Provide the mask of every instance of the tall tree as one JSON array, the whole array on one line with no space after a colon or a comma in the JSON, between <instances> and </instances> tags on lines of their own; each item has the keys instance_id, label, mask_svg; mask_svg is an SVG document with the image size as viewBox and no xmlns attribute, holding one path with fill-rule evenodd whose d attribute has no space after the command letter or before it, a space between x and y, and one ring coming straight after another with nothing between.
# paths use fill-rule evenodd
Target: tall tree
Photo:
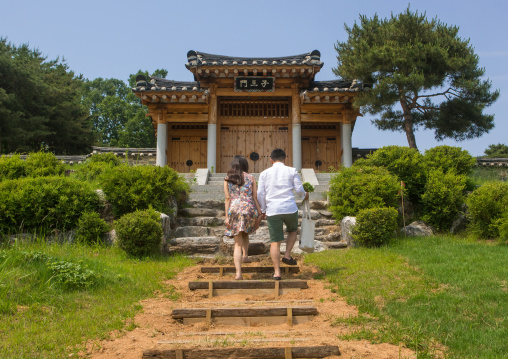
<instances>
[{"instance_id":1,"label":"tall tree","mask_svg":"<svg viewBox=\"0 0 508 359\"><path fill-rule=\"evenodd\" d=\"M93 141L88 115L85 107L81 103L82 78L71 72L63 59L48 60L38 49L30 49L26 43L18 47L10 43L4 38L0 38L0 153L37 151L42 148L60 154L76 154L88 152Z\"/></svg>"},{"instance_id":2,"label":"tall tree","mask_svg":"<svg viewBox=\"0 0 508 359\"><path fill-rule=\"evenodd\" d=\"M136 74L129 75L129 86L121 80L111 78L111 79L98 78L85 81L83 103L90 109L90 113L93 120L93 128L96 139L95 144L103 146L136 147L155 147L155 134L151 119L146 117L147 111L146 107L142 106L139 100L132 92L130 88L135 86L135 77L140 74L149 76L148 72L139 70ZM158 69L151 76L165 77L168 71L163 69Z\"/></svg>"},{"instance_id":3,"label":"tall tree","mask_svg":"<svg viewBox=\"0 0 508 359\"><path fill-rule=\"evenodd\" d=\"M372 19L360 14L360 23L355 23L352 27L344 26L348 36L347 42L337 42L336 46L338 65L333 70L336 75L348 79L356 79L373 85L371 90L363 92L355 98L355 107L360 108L372 114L380 114L380 118L373 120L378 129L405 132L410 147L417 148L414 132L419 128L433 130L437 140L448 138L459 140L479 137L494 127L494 116L483 114L484 109L492 104L499 96L499 91L491 91L491 81L481 79L486 71L478 66L479 60L468 40L461 39L458 35L459 27L444 24L436 19L428 20L425 13L411 12L409 8L404 13L381 20L376 14ZM393 109L396 104L400 105L401 110Z\"/></svg>"}]
</instances>

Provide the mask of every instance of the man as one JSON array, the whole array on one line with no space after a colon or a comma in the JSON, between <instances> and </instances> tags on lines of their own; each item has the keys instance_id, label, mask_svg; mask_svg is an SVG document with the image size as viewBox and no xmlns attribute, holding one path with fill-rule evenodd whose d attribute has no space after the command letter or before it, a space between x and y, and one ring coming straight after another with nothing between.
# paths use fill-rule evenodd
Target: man
<instances>
[{"instance_id":1,"label":"man","mask_svg":"<svg viewBox=\"0 0 508 359\"><path fill-rule=\"evenodd\" d=\"M270 255L274 265L274 271L273 280L281 280L280 262L280 242L284 240L283 225L285 223L287 233L286 250L282 262L291 265L297 265L296 260L291 257L291 252L297 238L298 220L298 209L294 197L293 190L303 199L307 200L310 194L305 192L300 177L295 168L289 167L285 165L286 153L281 149L274 149L270 155L272 166L261 173L259 179L257 195L262 214L261 218L267 220L270 236Z\"/></svg>"}]
</instances>

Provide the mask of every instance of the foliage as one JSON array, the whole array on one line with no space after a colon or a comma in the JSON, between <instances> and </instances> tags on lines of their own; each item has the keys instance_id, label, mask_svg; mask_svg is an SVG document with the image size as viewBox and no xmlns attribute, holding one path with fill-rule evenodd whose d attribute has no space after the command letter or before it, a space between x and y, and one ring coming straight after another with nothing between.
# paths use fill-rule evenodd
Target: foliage
<instances>
[{"instance_id":1,"label":"foliage","mask_svg":"<svg viewBox=\"0 0 508 359\"><path fill-rule=\"evenodd\" d=\"M425 169L422 163L422 155L415 149L407 147L397 146L385 146L368 155L367 159L355 165L364 164L362 165L379 166L387 168L390 173L394 175L403 182L407 192L407 197L415 204L420 203L420 197L423 191L425 183Z\"/></svg>"},{"instance_id":2,"label":"foliage","mask_svg":"<svg viewBox=\"0 0 508 359\"><path fill-rule=\"evenodd\" d=\"M439 230L449 229L451 225L461 211L465 198L465 191L467 179L465 175L457 175L452 171L444 173L440 168L435 170L431 170L428 175L427 182L425 185L425 190L422 196L423 212L423 220L434 227Z\"/></svg>"},{"instance_id":3,"label":"foliage","mask_svg":"<svg viewBox=\"0 0 508 359\"><path fill-rule=\"evenodd\" d=\"M305 191L309 193L314 192L315 189L313 185L308 182L305 182L301 185L303 185Z\"/></svg>"},{"instance_id":4,"label":"foliage","mask_svg":"<svg viewBox=\"0 0 508 359\"><path fill-rule=\"evenodd\" d=\"M363 111L373 114L381 114L380 118L373 121L379 129L406 133L409 147L417 148L414 131L420 128L433 130L436 139L441 140L448 138L461 140L479 137L493 128L494 115L484 115L483 110L497 100L500 91L491 92L491 81L482 79L486 71L479 67L479 60L468 40L461 39L458 35L459 29L455 26L449 26L436 19L428 20L425 14L410 11L409 6L406 11L397 15L392 14L390 18L380 19L376 14L372 19L360 14L360 21L351 27L344 25L349 38L344 42L337 42L336 46L338 65L333 70L335 74L345 79L356 79L367 84L373 84L373 88L368 91L362 91L355 99L355 107L363 107ZM400 104L401 110L394 110L395 104Z\"/></svg>"},{"instance_id":5,"label":"foliage","mask_svg":"<svg viewBox=\"0 0 508 359\"><path fill-rule=\"evenodd\" d=\"M27 231L38 231L46 234L53 230L68 230L76 227L78 221L83 212L95 210L99 204L98 194L86 183L66 177L37 177L35 178L25 178L0 182L0 232L6 234Z\"/></svg>"},{"instance_id":6,"label":"foliage","mask_svg":"<svg viewBox=\"0 0 508 359\"><path fill-rule=\"evenodd\" d=\"M80 218L77 225L76 235L76 239L81 242L88 244L102 243L102 236L110 230L110 226L103 220L97 212L84 212Z\"/></svg>"},{"instance_id":7,"label":"foliage","mask_svg":"<svg viewBox=\"0 0 508 359\"><path fill-rule=\"evenodd\" d=\"M501 240L508 244L508 210L503 216L503 217L497 220L496 224L498 228L500 241Z\"/></svg>"},{"instance_id":8,"label":"foliage","mask_svg":"<svg viewBox=\"0 0 508 359\"><path fill-rule=\"evenodd\" d=\"M105 153L103 154L95 154L88 158L83 166L79 167L75 172L77 177L82 180L87 181L93 181L97 179L101 174L110 169L121 164L120 160L116 156L114 153Z\"/></svg>"},{"instance_id":9,"label":"foliage","mask_svg":"<svg viewBox=\"0 0 508 359\"><path fill-rule=\"evenodd\" d=\"M386 169L381 167L364 167L354 166L349 168L345 168L339 173L332 176L330 183L330 208L336 219L339 220L346 216L356 216L359 211L363 209L382 207L392 207L397 208L397 204L400 188L398 179Z\"/></svg>"},{"instance_id":10,"label":"foliage","mask_svg":"<svg viewBox=\"0 0 508 359\"><path fill-rule=\"evenodd\" d=\"M371 208L358 211L356 218L356 223L353 229L353 237L356 243L362 246L369 247L377 247L389 243L390 240L394 235L397 228L397 221L398 213L396 209L392 208Z\"/></svg>"},{"instance_id":11,"label":"foliage","mask_svg":"<svg viewBox=\"0 0 508 359\"><path fill-rule=\"evenodd\" d=\"M423 158L424 163L429 170L436 169L441 169L444 173L451 171L461 175L468 175L476 162L475 158L469 154L469 152L458 147L456 147L443 145L434 147L425 151Z\"/></svg>"},{"instance_id":12,"label":"foliage","mask_svg":"<svg viewBox=\"0 0 508 359\"><path fill-rule=\"evenodd\" d=\"M141 261L130 258L116 246L90 246L77 243L52 244L37 240L33 242L20 242L0 248L0 330L2 337L0 344L0 358L33 358L35 352L37 358L60 358L79 357L79 352L83 353L101 338L107 338L111 332L125 333L126 326L142 308L139 304L141 300L154 297L154 293L165 294L168 290L172 297L179 296L174 288L167 288L164 283L185 267L192 264L192 260L182 256L162 256L147 258ZM45 263L49 259L54 262L63 262L72 263L95 273L94 281L88 280L88 284L72 291L58 283Z\"/></svg>"},{"instance_id":13,"label":"foliage","mask_svg":"<svg viewBox=\"0 0 508 359\"><path fill-rule=\"evenodd\" d=\"M30 153L25 162L25 168L27 176L31 177L48 176L58 176L64 174L65 170L65 165L59 160L56 157L53 153L38 151L40 152Z\"/></svg>"},{"instance_id":14,"label":"foliage","mask_svg":"<svg viewBox=\"0 0 508 359\"><path fill-rule=\"evenodd\" d=\"M108 200L112 205L114 214L118 217L136 210L146 209L151 206L162 213L170 213L169 203L172 198L179 199L181 195L187 191L189 187L185 180L174 170L166 166L162 167L156 166L132 166L122 165L113 168L105 173L100 179L102 183L102 188Z\"/></svg>"},{"instance_id":15,"label":"foliage","mask_svg":"<svg viewBox=\"0 0 508 359\"><path fill-rule=\"evenodd\" d=\"M10 179L17 179L26 176L25 163L20 157L19 155L15 155L8 157L3 154L0 158L0 181Z\"/></svg>"},{"instance_id":16,"label":"foliage","mask_svg":"<svg viewBox=\"0 0 508 359\"><path fill-rule=\"evenodd\" d=\"M504 358L508 350L506 338L506 319L508 315L508 297L506 293L506 279L508 275L508 247L481 243L454 237L403 238L392 245L374 249L356 248L346 251L328 251L306 255L305 261L318 265L323 271L333 290L350 304L358 306L359 315L348 320L339 315L332 323L347 323L353 334L338 337L343 340L367 340L373 343L391 343L396 345L400 343L417 352L417 358Z\"/></svg>"},{"instance_id":17,"label":"foliage","mask_svg":"<svg viewBox=\"0 0 508 359\"><path fill-rule=\"evenodd\" d=\"M129 254L138 257L154 254L158 252L161 244L162 228L159 219L159 214L152 208L147 210L140 210L124 215L114 223L119 247Z\"/></svg>"},{"instance_id":18,"label":"foliage","mask_svg":"<svg viewBox=\"0 0 508 359\"><path fill-rule=\"evenodd\" d=\"M131 88L135 86L135 80L136 74L129 76L129 86L121 80L97 78L91 81L86 79L84 86L84 92L83 101L90 110L91 117L93 121L93 131L96 137L96 144L103 146L138 147L155 147L155 134L151 119L146 117L147 111L146 107L142 106L136 96L132 93ZM152 76L159 76L166 77L167 70L159 69L154 72ZM138 73L143 73L149 77L148 74L140 70Z\"/></svg>"},{"instance_id":19,"label":"foliage","mask_svg":"<svg viewBox=\"0 0 508 359\"><path fill-rule=\"evenodd\" d=\"M466 200L468 211L467 215L470 220L469 228L477 235L483 238L491 238L499 236L499 230L496 224L497 220L505 216L508 206L508 183L492 182L484 185L473 191Z\"/></svg>"},{"instance_id":20,"label":"foliage","mask_svg":"<svg viewBox=\"0 0 508 359\"><path fill-rule=\"evenodd\" d=\"M4 38L0 38L0 153L25 152L36 151L42 148L59 154L79 154L89 152L93 140L87 111L81 102L82 77L74 74L65 62L58 59L49 60L37 49L30 49L28 44L23 44L18 47L10 43Z\"/></svg>"},{"instance_id":21,"label":"foliage","mask_svg":"<svg viewBox=\"0 0 508 359\"><path fill-rule=\"evenodd\" d=\"M484 151L485 153L485 157L490 158L508 158L508 146L503 144L493 144L488 146L490 147Z\"/></svg>"}]
</instances>

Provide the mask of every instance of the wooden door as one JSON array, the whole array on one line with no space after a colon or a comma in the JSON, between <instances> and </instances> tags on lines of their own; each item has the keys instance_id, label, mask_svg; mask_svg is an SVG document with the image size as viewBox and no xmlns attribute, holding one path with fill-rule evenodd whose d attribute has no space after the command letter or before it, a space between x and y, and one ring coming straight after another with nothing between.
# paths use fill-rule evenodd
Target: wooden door
<instances>
[{"instance_id":1,"label":"wooden door","mask_svg":"<svg viewBox=\"0 0 508 359\"><path fill-rule=\"evenodd\" d=\"M317 172L325 172L331 167L340 168L341 162L341 154L340 133L337 125L306 125L302 127L302 168L312 168Z\"/></svg>"},{"instance_id":2,"label":"wooden door","mask_svg":"<svg viewBox=\"0 0 508 359\"><path fill-rule=\"evenodd\" d=\"M186 124L173 124L168 127L167 165L179 172L184 173L207 167L207 124L201 124L192 125Z\"/></svg>"},{"instance_id":3,"label":"wooden door","mask_svg":"<svg viewBox=\"0 0 508 359\"><path fill-rule=\"evenodd\" d=\"M287 125L222 125L220 129L220 156L218 172L227 172L234 156L239 155L246 157L249 163L249 172L254 173L258 173L271 166L270 157L271 151L276 148L281 148L289 155L289 129ZM286 163L292 163L289 157Z\"/></svg>"}]
</instances>

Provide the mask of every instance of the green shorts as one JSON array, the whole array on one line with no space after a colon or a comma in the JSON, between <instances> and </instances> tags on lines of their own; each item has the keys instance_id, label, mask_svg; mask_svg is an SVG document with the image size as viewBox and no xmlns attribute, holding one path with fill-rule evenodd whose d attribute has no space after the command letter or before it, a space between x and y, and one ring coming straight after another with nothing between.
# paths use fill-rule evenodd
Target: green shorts
<instances>
[{"instance_id":1,"label":"green shorts","mask_svg":"<svg viewBox=\"0 0 508 359\"><path fill-rule=\"evenodd\" d=\"M267 223L270 235L270 242L280 242L284 240L283 224L287 225L286 226L286 232L294 232L298 230L298 210L294 213L290 214L283 214L271 216L267 216Z\"/></svg>"}]
</instances>

